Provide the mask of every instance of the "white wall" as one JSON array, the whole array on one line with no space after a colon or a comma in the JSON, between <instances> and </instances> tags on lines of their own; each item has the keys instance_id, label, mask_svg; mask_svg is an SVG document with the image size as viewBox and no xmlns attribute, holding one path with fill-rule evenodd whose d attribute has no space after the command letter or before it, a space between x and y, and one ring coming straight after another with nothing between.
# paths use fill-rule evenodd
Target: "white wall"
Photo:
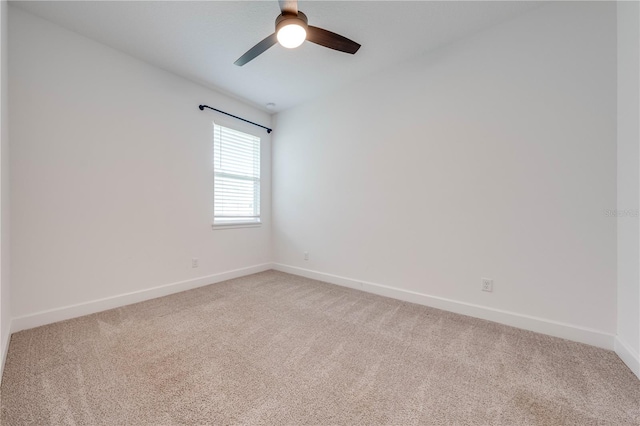
<instances>
[{"instance_id":1,"label":"white wall","mask_svg":"<svg viewBox=\"0 0 640 426\"><path fill-rule=\"evenodd\" d=\"M497 27L371 77L321 99L277 114L273 152L274 258L281 268L346 284L612 348L616 325L616 219L605 216L605 209L616 209L616 8L614 3L552 3ZM494 293L480 292L480 277L494 278ZM309 261L303 260L303 251L309 251Z\"/></svg>"},{"instance_id":2,"label":"white wall","mask_svg":"<svg viewBox=\"0 0 640 426\"><path fill-rule=\"evenodd\" d=\"M264 131L210 111L200 112L197 105L205 103L269 126L271 120L268 114L99 44L20 10L10 6L10 98L12 257L12 310L16 330L215 281L232 275L222 273L270 262L270 136ZM263 170L262 199L264 226L257 228L212 231L212 120L262 137ZM191 258L199 258L200 268L191 269ZM169 289L146 290L173 283L179 283Z\"/></svg>"},{"instance_id":3,"label":"white wall","mask_svg":"<svg viewBox=\"0 0 640 426\"><path fill-rule=\"evenodd\" d=\"M0 3L0 238L1 242L0 247L0 379L1 377L10 337L11 315L10 296L10 239L9 216L10 211L9 164L8 85L8 2L3 0Z\"/></svg>"},{"instance_id":4,"label":"white wall","mask_svg":"<svg viewBox=\"0 0 640 426\"><path fill-rule=\"evenodd\" d=\"M636 2L619 2L617 6L618 40L618 100L617 104L618 120L617 203L620 216L617 221L618 255L617 332L616 351L640 377L640 297L640 234L639 217L635 214L640 208L640 91L640 5Z\"/></svg>"}]
</instances>

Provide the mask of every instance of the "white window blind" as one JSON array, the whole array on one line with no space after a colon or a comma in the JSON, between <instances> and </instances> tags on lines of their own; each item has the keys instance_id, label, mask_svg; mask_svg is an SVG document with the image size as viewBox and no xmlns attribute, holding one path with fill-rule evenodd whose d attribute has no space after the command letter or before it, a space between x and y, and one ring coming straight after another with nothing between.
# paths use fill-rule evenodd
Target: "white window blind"
<instances>
[{"instance_id":1,"label":"white window blind","mask_svg":"<svg viewBox=\"0 0 640 426\"><path fill-rule=\"evenodd\" d=\"M214 125L214 225L253 224L260 223L260 138L225 127Z\"/></svg>"}]
</instances>

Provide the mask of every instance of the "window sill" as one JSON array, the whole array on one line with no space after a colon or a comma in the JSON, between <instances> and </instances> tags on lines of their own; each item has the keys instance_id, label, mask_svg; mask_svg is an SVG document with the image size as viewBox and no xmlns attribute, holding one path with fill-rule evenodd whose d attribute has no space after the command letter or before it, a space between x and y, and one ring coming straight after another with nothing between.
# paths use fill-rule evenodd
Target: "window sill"
<instances>
[{"instance_id":1,"label":"window sill","mask_svg":"<svg viewBox=\"0 0 640 426\"><path fill-rule=\"evenodd\" d=\"M261 227L262 223L260 222L256 222L252 223L239 223L217 224L212 224L212 229L215 230L236 229L241 228L254 228Z\"/></svg>"}]
</instances>

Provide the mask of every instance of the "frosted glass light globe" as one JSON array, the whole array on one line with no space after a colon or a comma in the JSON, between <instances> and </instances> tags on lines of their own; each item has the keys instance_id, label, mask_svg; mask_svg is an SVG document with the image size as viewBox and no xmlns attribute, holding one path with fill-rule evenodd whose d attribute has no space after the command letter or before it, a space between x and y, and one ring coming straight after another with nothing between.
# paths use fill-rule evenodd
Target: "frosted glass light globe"
<instances>
[{"instance_id":1,"label":"frosted glass light globe","mask_svg":"<svg viewBox=\"0 0 640 426\"><path fill-rule=\"evenodd\" d=\"M283 47L288 48L295 48L301 45L305 41L306 37L306 30L301 26L296 23L291 23L280 28L277 33L277 37L278 41Z\"/></svg>"}]
</instances>

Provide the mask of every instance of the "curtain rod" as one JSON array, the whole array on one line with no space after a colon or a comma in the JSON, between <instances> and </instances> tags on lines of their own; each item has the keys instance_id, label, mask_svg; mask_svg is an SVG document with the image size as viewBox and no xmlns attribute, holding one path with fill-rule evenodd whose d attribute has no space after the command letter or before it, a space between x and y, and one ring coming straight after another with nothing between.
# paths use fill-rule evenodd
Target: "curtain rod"
<instances>
[{"instance_id":1,"label":"curtain rod","mask_svg":"<svg viewBox=\"0 0 640 426\"><path fill-rule=\"evenodd\" d=\"M199 105L199 109L202 111L205 107L212 110L240 120L259 127L266 129L266 130L269 135L272 131L272 129L262 125L256 123L237 116L218 109L205 105Z\"/></svg>"}]
</instances>

